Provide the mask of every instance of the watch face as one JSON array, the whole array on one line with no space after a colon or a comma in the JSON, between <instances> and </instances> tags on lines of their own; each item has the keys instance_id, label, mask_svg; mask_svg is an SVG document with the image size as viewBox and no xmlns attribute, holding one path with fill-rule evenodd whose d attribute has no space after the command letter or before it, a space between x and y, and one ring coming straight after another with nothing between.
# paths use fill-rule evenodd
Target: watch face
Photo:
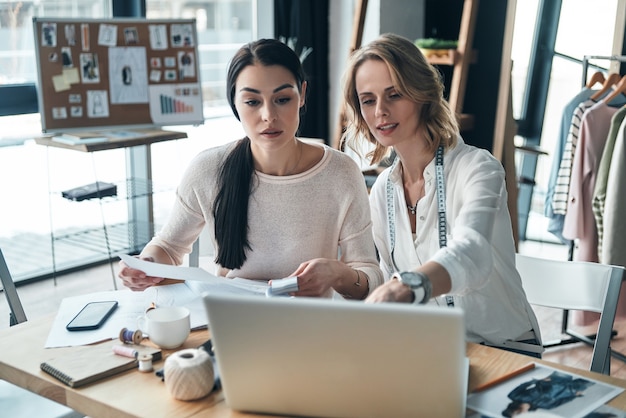
<instances>
[{"instance_id":1,"label":"watch face","mask_svg":"<svg viewBox=\"0 0 626 418\"><path fill-rule=\"evenodd\" d=\"M401 280L402 283L405 284L413 289L422 287L423 283L421 275L417 273L413 272L404 272L400 274Z\"/></svg>"}]
</instances>

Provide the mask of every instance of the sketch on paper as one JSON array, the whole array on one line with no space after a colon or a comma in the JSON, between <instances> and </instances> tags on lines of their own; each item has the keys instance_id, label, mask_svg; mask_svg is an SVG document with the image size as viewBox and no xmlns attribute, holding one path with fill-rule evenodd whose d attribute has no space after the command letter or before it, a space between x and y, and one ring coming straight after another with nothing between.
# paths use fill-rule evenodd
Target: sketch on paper
<instances>
[{"instance_id":1,"label":"sketch on paper","mask_svg":"<svg viewBox=\"0 0 626 418\"><path fill-rule=\"evenodd\" d=\"M117 47L113 48L109 48L109 78L111 99L111 104L144 103L148 103L148 74L146 52L145 47Z\"/></svg>"},{"instance_id":2,"label":"sketch on paper","mask_svg":"<svg viewBox=\"0 0 626 418\"><path fill-rule=\"evenodd\" d=\"M117 45L117 25L106 24L102 24L99 26L98 41L98 45L113 47Z\"/></svg>"},{"instance_id":3,"label":"sketch on paper","mask_svg":"<svg viewBox=\"0 0 626 418\"><path fill-rule=\"evenodd\" d=\"M106 90L88 90L87 93L87 116L91 118L102 118L109 117L109 113L108 96Z\"/></svg>"},{"instance_id":4,"label":"sketch on paper","mask_svg":"<svg viewBox=\"0 0 626 418\"><path fill-rule=\"evenodd\" d=\"M167 29L166 25L149 25L149 29L150 45L151 49L156 50L165 50L168 48Z\"/></svg>"},{"instance_id":5,"label":"sketch on paper","mask_svg":"<svg viewBox=\"0 0 626 418\"><path fill-rule=\"evenodd\" d=\"M65 25L64 30L66 41L69 46L75 46L76 44L76 29L74 24L67 24L69 25Z\"/></svg>"}]
</instances>

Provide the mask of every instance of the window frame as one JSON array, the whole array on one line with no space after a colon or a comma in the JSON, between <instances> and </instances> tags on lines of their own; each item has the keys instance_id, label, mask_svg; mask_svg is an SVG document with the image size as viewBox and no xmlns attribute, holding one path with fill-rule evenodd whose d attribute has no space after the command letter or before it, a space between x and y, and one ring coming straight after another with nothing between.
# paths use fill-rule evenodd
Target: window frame
<instances>
[{"instance_id":1,"label":"window frame","mask_svg":"<svg viewBox=\"0 0 626 418\"><path fill-rule=\"evenodd\" d=\"M555 50L558 25L561 13L562 0L540 0L538 7L537 21L535 27L530 59L528 76L520 114L516 120L517 124L517 136L523 138L525 145L539 147L541 143L541 138L545 115L553 60L557 57L581 64L581 75L583 61L563 54ZM519 240L525 240L527 227L532 204L533 187L520 187L518 193L518 224ZM517 174L520 178L535 179L538 159L539 155L534 153L522 153L517 170ZM626 31L622 32L621 56L626 54ZM620 70L621 75L626 73L626 63L622 63Z\"/></svg>"},{"instance_id":2,"label":"window frame","mask_svg":"<svg viewBox=\"0 0 626 418\"><path fill-rule=\"evenodd\" d=\"M0 117L35 113L39 112L37 89L36 83L25 83L21 84L14 84L0 85ZM258 10L273 10L273 0L257 0L253 2L253 17L255 15L253 31L257 37L262 36L272 36L274 30L273 13L270 13L262 19L259 18ZM111 0L112 11L113 17L146 17L146 0Z\"/></svg>"}]
</instances>

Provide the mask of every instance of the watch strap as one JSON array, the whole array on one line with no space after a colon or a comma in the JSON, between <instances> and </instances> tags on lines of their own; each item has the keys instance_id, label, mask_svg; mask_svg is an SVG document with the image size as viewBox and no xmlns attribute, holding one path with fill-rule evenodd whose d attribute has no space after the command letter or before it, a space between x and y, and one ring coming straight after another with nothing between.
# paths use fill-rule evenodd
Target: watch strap
<instances>
[{"instance_id":1,"label":"watch strap","mask_svg":"<svg viewBox=\"0 0 626 418\"><path fill-rule=\"evenodd\" d=\"M413 304L423 304L427 303L430 299L432 295L432 285L428 276L423 273L415 271L408 272L398 272L394 273L392 277L400 281L404 285L408 287L412 290L413 294ZM413 285L410 280L403 280L403 275L414 275L419 276L421 282L417 285Z\"/></svg>"}]
</instances>

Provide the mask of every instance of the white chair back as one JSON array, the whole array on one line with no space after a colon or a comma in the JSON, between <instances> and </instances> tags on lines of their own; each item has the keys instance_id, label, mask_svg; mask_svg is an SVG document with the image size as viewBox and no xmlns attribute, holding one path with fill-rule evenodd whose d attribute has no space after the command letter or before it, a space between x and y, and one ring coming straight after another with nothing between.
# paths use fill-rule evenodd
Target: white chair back
<instances>
[{"instance_id":1,"label":"white chair back","mask_svg":"<svg viewBox=\"0 0 626 418\"><path fill-rule=\"evenodd\" d=\"M516 267L522 279L522 284L530 304L566 310L581 310L597 312L601 314L597 332L595 340L590 370L606 374L610 374L610 360L611 354L610 343L620 290L625 271L624 267L596 263L546 259L516 254Z\"/></svg>"}]
</instances>

